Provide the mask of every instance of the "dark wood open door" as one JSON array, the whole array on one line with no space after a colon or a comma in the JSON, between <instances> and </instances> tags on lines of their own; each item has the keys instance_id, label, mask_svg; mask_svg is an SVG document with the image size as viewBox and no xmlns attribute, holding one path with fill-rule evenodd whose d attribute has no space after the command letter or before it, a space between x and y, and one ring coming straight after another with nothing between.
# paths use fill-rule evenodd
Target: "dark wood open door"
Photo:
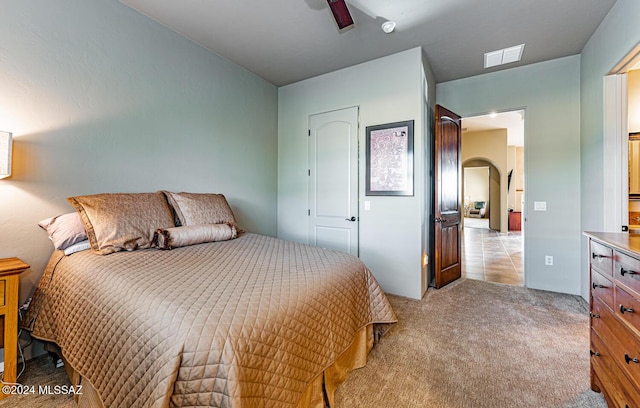
<instances>
[{"instance_id":1,"label":"dark wood open door","mask_svg":"<svg viewBox=\"0 0 640 408\"><path fill-rule=\"evenodd\" d=\"M439 288L461 277L461 179L461 117L436 104L435 148L434 171L435 182L434 207L434 259L434 281L435 287Z\"/></svg>"}]
</instances>

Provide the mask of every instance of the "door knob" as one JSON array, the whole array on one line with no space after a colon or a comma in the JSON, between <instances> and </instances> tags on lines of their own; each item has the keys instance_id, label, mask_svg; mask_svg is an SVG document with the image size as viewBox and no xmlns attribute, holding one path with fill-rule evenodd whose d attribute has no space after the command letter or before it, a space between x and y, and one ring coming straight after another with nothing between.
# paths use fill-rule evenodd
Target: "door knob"
<instances>
[{"instance_id":1,"label":"door knob","mask_svg":"<svg viewBox=\"0 0 640 408\"><path fill-rule=\"evenodd\" d=\"M352 218L346 218L347 221L355 222L356 221L356 217L354 216L350 217Z\"/></svg>"}]
</instances>

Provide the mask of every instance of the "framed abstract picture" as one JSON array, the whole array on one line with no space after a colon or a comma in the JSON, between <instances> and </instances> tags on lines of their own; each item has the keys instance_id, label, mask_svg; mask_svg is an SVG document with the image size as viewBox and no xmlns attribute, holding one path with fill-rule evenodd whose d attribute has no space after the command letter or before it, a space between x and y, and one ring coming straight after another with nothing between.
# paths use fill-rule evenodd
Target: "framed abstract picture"
<instances>
[{"instance_id":1,"label":"framed abstract picture","mask_svg":"<svg viewBox=\"0 0 640 408\"><path fill-rule=\"evenodd\" d=\"M414 138L414 120L365 127L366 129L366 196L414 196L414 158L413 154Z\"/></svg>"}]
</instances>

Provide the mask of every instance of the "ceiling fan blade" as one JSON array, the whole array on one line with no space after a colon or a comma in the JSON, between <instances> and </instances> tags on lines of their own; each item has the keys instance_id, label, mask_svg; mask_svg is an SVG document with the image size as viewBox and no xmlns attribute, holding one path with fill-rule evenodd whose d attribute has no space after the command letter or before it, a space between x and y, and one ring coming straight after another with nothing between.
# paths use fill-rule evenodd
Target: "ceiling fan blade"
<instances>
[{"instance_id":1,"label":"ceiling fan blade","mask_svg":"<svg viewBox=\"0 0 640 408\"><path fill-rule=\"evenodd\" d=\"M340 29L350 26L354 24L354 22L344 0L327 0L327 1L339 28Z\"/></svg>"}]
</instances>

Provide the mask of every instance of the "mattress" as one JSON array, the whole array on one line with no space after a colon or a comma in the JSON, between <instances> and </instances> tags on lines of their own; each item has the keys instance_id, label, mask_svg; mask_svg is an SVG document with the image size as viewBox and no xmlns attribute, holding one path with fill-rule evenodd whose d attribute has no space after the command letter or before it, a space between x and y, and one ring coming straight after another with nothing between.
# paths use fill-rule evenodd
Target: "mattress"
<instances>
[{"instance_id":1,"label":"mattress","mask_svg":"<svg viewBox=\"0 0 640 408\"><path fill-rule=\"evenodd\" d=\"M388 301L372 274L358 258L344 253L248 233L234 240L196 245L165 251L151 249L100 256L86 251L67 256L58 251L53 254L37 288L22 325L37 338L56 343L69 363L97 392L105 407L175 407L198 406L227 407L296 407L307 387L351 345L357 333L371 324L379 335L397 320Z\"/></svg>"}]
</instances>

